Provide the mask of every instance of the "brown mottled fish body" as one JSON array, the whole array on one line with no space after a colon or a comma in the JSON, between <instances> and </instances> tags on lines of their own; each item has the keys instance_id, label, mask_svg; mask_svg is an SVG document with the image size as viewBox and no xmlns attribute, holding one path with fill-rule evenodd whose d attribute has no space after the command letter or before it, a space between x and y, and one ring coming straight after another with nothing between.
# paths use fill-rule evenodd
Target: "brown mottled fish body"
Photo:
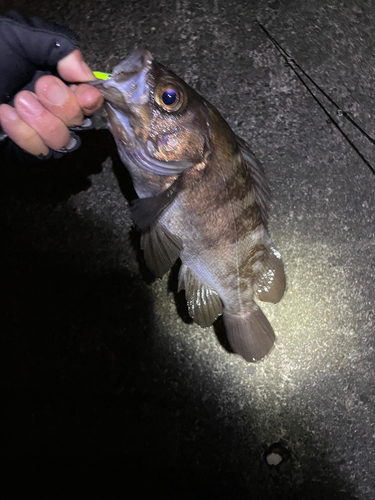
<instances>
[{"instance_id":1,"label":"brown mottled fish body","mask_svg":"<svg viewBox=\"0 0 375 500\"><path fill-rule=\"evenodd\" d=\"M116 67L110 80L95 83L105 97L111 130L117 143L120 156L130 172L139 198L133 207L133 219L143 229L142 242L146 263L157 276L162 276L180 256L182 263L179 279L179 289L184 288L190 314L200 326L210 326L222 312L228 338L234 350L248 361L258 361L272 349L275 338L271 325L255 302L254 297L275 303L282 297L285 287L285 276L280 255L274 247L266 228L269 192L262 167L244 142L236 136L216 109L167 68L155 62L148 51L137 51Z\"/></svg>"}]
</instances>

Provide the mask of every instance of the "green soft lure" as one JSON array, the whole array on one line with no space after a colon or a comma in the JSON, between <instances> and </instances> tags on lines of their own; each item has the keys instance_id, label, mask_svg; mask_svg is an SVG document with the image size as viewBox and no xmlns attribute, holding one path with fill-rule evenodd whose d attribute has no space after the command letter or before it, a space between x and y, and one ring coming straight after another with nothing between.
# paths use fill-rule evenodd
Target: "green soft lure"
<instances>
[{"instance_id":1,"label":"green soft lure","mask_svg":"<svg viewBox=\"0 0 375 500\"><path fill-rule=\"evenodd\" d=\"M111 74L98 71L94 71L93 73L94 75L97 79L106 80L111 78L112 76Z\"/></svg>"}]
</instances>

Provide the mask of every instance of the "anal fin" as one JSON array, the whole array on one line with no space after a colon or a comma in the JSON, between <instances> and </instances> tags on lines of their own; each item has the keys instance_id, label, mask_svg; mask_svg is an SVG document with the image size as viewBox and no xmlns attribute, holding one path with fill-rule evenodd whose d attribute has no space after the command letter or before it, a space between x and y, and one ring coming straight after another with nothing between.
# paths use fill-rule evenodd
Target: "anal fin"
<instances>
[{"instance_id":1,"label":"anal fin","mask_svg":"<svg viewBox=\"0 0 375 500\"><path fill-rule=\"evenodd\" d=\"M142 233L141 240L141 247L144 251L144 256L147 267L154 273L154 275L161 278L172 266L180 255L182 248L182 243L181 239L170 232L159 224L154 224L153 226Z\"/></svg>"},{"instance_id":2,"label":"anal fin","mask_svg":"<svg viewBox=\"0 0 375 500\"><path fill-rule=\"evenodd\" d=\"M258 361L268 354L274 345L275 339L275 335L271 325L264 314L258 306L254 305L253 310L242 315L235 315L224 312L223 317L227 335L229 341L231 346L235 352L243 357L247 362L254 362Z\"/></svg>"},{"instance_id":3,"label":"anal fin","mask_svg":"<svg viewBox=\"0 0 375 500\"><path fill-rule=\"evenodd\" d=\"M202 283L193 271L185 265L182 265L180 269L178 291L185 289L185 294L188 306L189 314L197 324L203 327L209 327L222 313L222 303L219 294Z\"/></svg>"},{"instance_id":4,"label":"anal fin","mask_svg":"<svg viewBox=\"0 0 375 500\"><path fill-rule=\"evenodd\" d=\"M284 293L286 286L286 278L283 264L280 253L272 246L261 277L258 281L256 289L256 296L261 300L267 302L276 303L280 301Z\"/></svg>"}]
</instances>

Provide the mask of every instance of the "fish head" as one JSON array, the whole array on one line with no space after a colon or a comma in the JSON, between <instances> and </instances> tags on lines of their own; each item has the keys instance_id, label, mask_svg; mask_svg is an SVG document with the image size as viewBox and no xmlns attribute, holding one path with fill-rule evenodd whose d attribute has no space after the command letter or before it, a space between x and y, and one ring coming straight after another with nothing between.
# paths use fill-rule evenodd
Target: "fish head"
<instances>
[{"instance_id":1,"label":"fish head","mask_svg":"<svg viewBox=\"0 0 375 500\"><path fill-rule=\"evenodd\" d=\"M111 131L116 141L122 159L131 172L140 169L156 175L169 176L177 175L186 169L203 161L208 130L207 118L205 110L206 101L174 73L161 64L157 63L148 50L137 50L113 69L112 78L105 81L99 80L93 83L101 92L105 99Z\"/></svg>"}]
</instances>

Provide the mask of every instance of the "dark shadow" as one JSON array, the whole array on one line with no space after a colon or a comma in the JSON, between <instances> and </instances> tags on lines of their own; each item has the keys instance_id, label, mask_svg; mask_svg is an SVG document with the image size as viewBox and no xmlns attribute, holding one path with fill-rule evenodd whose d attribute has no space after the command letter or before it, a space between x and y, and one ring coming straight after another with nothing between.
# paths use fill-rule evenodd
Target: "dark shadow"
<instances>
[{"instance_id":1,"label":"dark shadow","mask_svg":"<svg viewBox=\"0 0 375 500\"><path fill-rule=\"evenodd\" d=\"M112 160L112 168L114 173L116 177L121 191L123 195L130 203L138 197L133 186L131 176L129 172L122 162L118 154L115 142L113 139L109 153Z\"/></svg>"},{"instance_id":2,"label":"dark shadow","mask_svg":"<svg viewBox=\"0 0 375 500\"><path fill-rule=\"evenodd\" d=\"M109 151L112 162L112 168L118 182L121 191L123 195L130 204L138 197L133 186L131 177L127 169L120 160L114 140ZM141 246L141 232L137 227L133 226L129 234L132 245L136 252L139 265L139 269L143 280L150 285L156 278L148 268L145 263Z\"/></svg>"},{"instance_id":3,"label":"dark shadow","mask_svg":"<svg viewBox=\"0 0 375 500\"><path fill-rule=\"evenodd\" d=\"M217 337L220 343L225 350L229 353L234 353L233 349L232 349L228 340L227 337L223 320L222 316L217 319L217 320L214 324L214 330Z\"/></svg>"},{"instance_id":4,"label":"dark shadow","mask_svg":"<svg viewBox=\"0 0 375 500\"><path fill-rule=\"evenodd\" d=\"M270 468L262 459L264 448L272 443L262 443L248 420L244 428L238 409L229 418L220 418L221 403L214 377L205 366L195 375L183 370L160 333L148 287L139 274L132 274L118 264L111 243L116 239L111 232L73 214L63 204L45 241L41 241L44 223L35 207L62 200L81 186L77 179L86 179L90 170L80 170L83 163L72 161L69 167L65 170L58 162L53 173L42 169L33 179L33 188L29 191L23 175L4 176L1 194L3 238L0 259L0 293L3 298L0 313L0 348L1 448L6 464L3 468L2 493L4 499L36 498L43 499L191 499L296 499L351 500L355 498L348 493L340 493L344 486L317 450L310 435L311 469L304 470L304 481L296 481L297 457L292 457L286 468ZM18 232L17 227L23 227L22 213L33 210L27 233ZM16 196L23 209L13 212L9 200ZM98 169L99 162L85 163L87 169ZM291 417L298 426L299 418L297 408ZM84 142L81 159L89 154ZM172 279L177 279L177 265L172 271ZM98 132L105 144L107 133ZM72 237L66 238L62 228Z\"/></svg>"},{"instance_id":5,"label":"dark shadow","mask_svg":"<svg viewBox=\"0 0 375 500\"><path fill-rule=\"evenodd\" d=\"M0 194L4 197L8 194L19 199L31 201L39 201L43 203L65 201L73 194L89 189L91 185L89 175L98 174L102 171L102 165L106 158L113 142L112 137L108 130L90 130L79 134L83 145L72 153L67 154L58 160L33 160L25 156L23 162L15 162L12 157L7 161L1 161L0 168ZM0 154L1 156L8 144L1 144Z\"/></svg>"}]
</instances>

